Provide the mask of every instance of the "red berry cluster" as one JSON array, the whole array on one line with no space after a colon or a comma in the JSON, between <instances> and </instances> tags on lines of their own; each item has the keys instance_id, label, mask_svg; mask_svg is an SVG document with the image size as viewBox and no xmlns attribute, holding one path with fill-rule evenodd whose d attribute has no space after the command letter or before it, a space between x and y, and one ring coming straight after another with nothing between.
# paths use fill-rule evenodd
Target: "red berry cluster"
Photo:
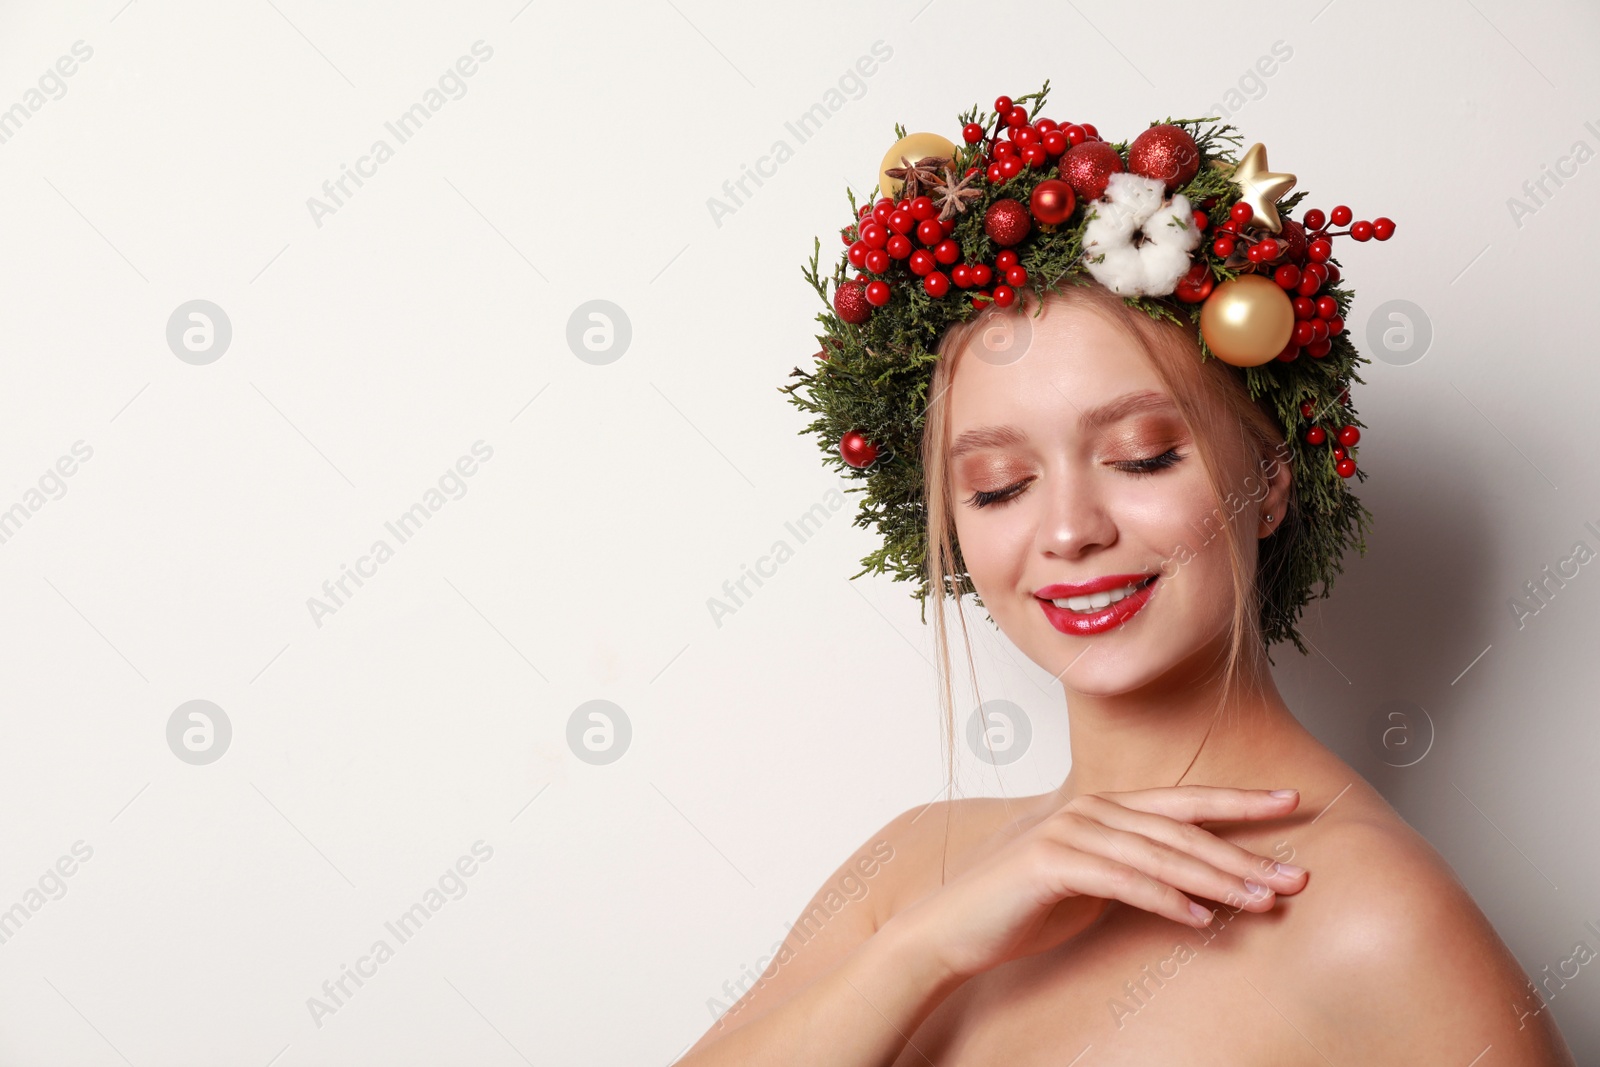
<instances>
[{"instance_id":1,"label":"red berry cluster","mask_svg":"<svg viewBox=\"0 0 1600 1067\"><path fill-rule=\"evenodd\" d=\"M1335 297L1323 291L1340 281L1340 269L1330 262L1333 237L1347 235L1358 241L1390 239L1396 223L1385 217L1351 223L1352 210L1343 204L1334 208L1330 217L1318 210L1307 211L1303 223L1282 218L1278 235L1245 232L1255 216L1249 203L1240 202L1233 204L1228 218L1217 226L1211 250L1220 258L1228 259L1242 242L1252 272L1268 275L1292 296L1296 319L1293 336L1276 359L1287 362L1296 359L1303 348L1312 358L1322 358L1331 351L1332 339L1345 329ZM1178 298L1190 302L1202 301L1211 292L1210 271L1199 263L1177 287ZM1197 211L1194 218L1202 231L1210 224L1205 211ZM1349 226L1346 230L1327 229L1330 222L1335 226Z\"/></svg>"},{"instance_id":2,"label":"red berry cluster","mask_svg":"<svg viewBox=\"0 0 1600 1067\"><path fill-rule=\"evenodd\" d=\"M1313 422L1303 433L1303 439L1310 444L1318 446L1333 440L1332 453L1338 475L1344 478L1352 477L1355 473L1354 446L1359 442L1361 434L1358 427L1348 424L1338 426L1330 432L1328 428L1314 421L1317 415L1312 400L1304 400L1299 407L1303 418ZM1340 405L1349 406L1348 388L1340 393Z\"/></svg>"},{"instance_id":3,"label":"red berry cluster","mask_svg":"<svg viewBox=\"0 0 1600 1067\"><path fill-rule=\"evenodd\" d=\"M1041 170L1076 145L1099 139L1098 131L1092 124L1060 123L1048 118L1030 119L1027 109L1014 103L1009 96L999 96L994 103L995 127L993 133L977 122L970 122L963 128L963 139L970 146L984 141L983 172L990 183L997 183L1014 177L1027 168Z\"/></svg>"}]
</instances>

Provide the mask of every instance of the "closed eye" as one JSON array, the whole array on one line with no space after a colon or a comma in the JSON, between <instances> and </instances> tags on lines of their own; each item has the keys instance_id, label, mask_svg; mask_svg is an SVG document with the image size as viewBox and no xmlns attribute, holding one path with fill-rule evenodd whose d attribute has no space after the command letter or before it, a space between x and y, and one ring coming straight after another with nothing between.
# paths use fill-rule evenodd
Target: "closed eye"
<instances>
[{"instance_id":1,"label":"closed eye","mask_svg":"<svg viewBox=\"0 0 1600 1067\"><path fill-rule=\"evenodd\" d=\"M1152 474L1172 466L1186 457L1174 448L1160 455L1131 461L1126 461L1113 464L1120 470L1135 474Z\"/></svg>"},{"instance_id":2,"label":"closed eye","mask_svg":"<svg viewBox=\"0 0 1600 1067\"><path fill-rule=\"evenodd\" d=\"M1185 458L1184 454L1173 448L1159 455L1128 461L1120 461L1112 464L1116 469L1135 475L1150 475L1171 467ZM1002 489L991 491L977 490L965 501L970 507L979 508L1004 504L1016 499L1033 479L1029 478Z\"/></svg>"}]
</instances>

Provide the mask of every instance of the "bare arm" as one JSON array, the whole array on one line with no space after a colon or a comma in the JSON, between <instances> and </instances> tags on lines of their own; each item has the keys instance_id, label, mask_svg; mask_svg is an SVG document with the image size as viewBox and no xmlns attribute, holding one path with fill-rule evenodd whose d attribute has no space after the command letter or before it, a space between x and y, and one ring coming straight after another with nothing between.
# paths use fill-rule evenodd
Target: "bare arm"
<instances>
[{"instance_id":1,"label":"bare arm","mask_svg":"<svg viewBox=\"0 0 1600 1067\"><path fill-rule=\"evenodd\" d=\"M819 975L780 1004L721 1036L716 1026L679 1062L679 1067L719 1067L725 1065L864 1067L886 1067L899 1056L912 1032L963 981L941 965L929 947L933 940L917 929L917 914L914 909L901 913L848 952L837 965Z\"/></svg>"}]
</instances>

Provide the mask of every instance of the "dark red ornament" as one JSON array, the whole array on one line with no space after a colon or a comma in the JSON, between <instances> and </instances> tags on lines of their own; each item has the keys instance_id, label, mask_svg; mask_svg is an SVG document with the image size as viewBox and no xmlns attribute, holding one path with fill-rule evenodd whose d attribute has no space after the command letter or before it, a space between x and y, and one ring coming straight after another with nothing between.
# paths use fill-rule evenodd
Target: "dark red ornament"
<instances>
[{"instance_id":1,"label":"dark red ornament","mask_svg":"<svg viewBox=\"0 0 1600 1067\"><path fill-rule=\"evenodd\" d=\"M871 465L878 457L878 448L860 432L852 430L844 434L840 441L839 450L846 463L855 468L860 469Z\"/></svg>"},{"instance_id":2,"label":"dark red ornament","mask_svg":"<svg viewBox=\"0 0 1600 1067\"><path fill-rule=\"evenodd\" d=\"M1280 219L1281 228L1277 236L1278 243L1285 250L1281 258L1287 263L1297 265L1305 261L1309 244L1304 227L1298 222L1288 219Z\"/></svg>"},{"instance_id":3,"label":"dark red ornament","mask_svg":"<svg viewBox=\"0 0 1600 1067\"><path fill-rule=\"evenodd\" d=\"M836 287L833 303L835 311L844 322L857 325L865 323L871 315L871 305L867 302L865 287L856 282L846 282Z\"/></svg>"},{"instance_id":4,"label":"dark red ornament","mask_svg":"<svg viewBox=\"0 0 1600 1067\"><path fill-rule=\"evenodd\" d=\"M1068 150L1060 159L1059 174L1072 188L1078 197L1087 200L1098 199L1103 195L1110 175L1125 170L1121 157L1109 143L1098 141L1086 141Z\"/></svg>"},{"instance_id":5,"label":"dark red ornament","mask_svg":"<svg viewBox=\"0 0 1600 1067\"><path fill-rule=\"evenodd\" d=\"M1181 127L1163 124L1150 127L1136 137L1128 148L1127 168L1129 172L1163 181L1169 194L1186 184L1197 175L1199 167L1199 152L1193 137Z\"/></svg>"},{"instance_id":6,"label":"dark red ornament","mask_svg":"<svg viewBox=\"0 0 1600 1067\"><path fill-rule=\"evenodd\" d=\"M1031 196L1029 207L1033 218L1046 225L1057 225L1065 221L1072 213L1076 205L1076 197L1071 185L1060 179L1047 179L1036 186Z\"/></svg>"},{"instance_id":7,"label":"dark red ornament","mask_svg":"<svg viewBox=\"0 0 1600 1067\"><path fill-rule=\"evenodd\" d=\"M990 238L1003 247L1013 246L1024 240L1031 228L1031 221L1027 210L1016 199L1006 198L997 201L990 206L984 215L984 231Z\"/></svg>"}]
</instances>

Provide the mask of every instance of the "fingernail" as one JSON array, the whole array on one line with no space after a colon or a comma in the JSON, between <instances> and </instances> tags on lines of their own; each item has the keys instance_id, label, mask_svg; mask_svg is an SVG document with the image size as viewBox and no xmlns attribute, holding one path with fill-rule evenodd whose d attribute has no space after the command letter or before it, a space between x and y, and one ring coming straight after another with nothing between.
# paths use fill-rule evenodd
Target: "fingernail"
<instances>
[{"instance_id":1,"label":"fingernail","mask_svg":"<svg viewBox=\"0 0 1600 1067\"><path fill-rule=\"evenodd\" d=\"M1288 798L1297 795L1298 790L1294 789L1279 789L1271 792L1270 795L1277 798Z\"/></svg>"},{"instance_id":2,"label":"fingernail","mask_svg":"<svg viewBox=\"0 0 1600 1067\"><path fill-rule=\"evenodd\" d=\"M1190 901L1189 906L1192 913L1198 918L1206 922L1210 922L1213 916L1212 912L1194 901Z\"/></svg>"},{"instance_id":3,"label":"fingernail","mask_svg":"<svg viewBox=\"0 0 1600 1067\"><path fill-rule=\"evenodd\" d=\"M1247 891L1252 897L1261 895L1269 892L1266 887L1247 879L1243 882Z\"/></svg>"},{"instance_id":4,"label":"fingernail","mask_svg":"<svg viewBox=\"0 0 1600 1067\"><path fill-rule=\"evenodd\" d=\"M1305 872L1304 868L1294 865L1277 862L1275 866L1278 873L1288 877L1297 877Z\"/></svg>"}]
</instances>

